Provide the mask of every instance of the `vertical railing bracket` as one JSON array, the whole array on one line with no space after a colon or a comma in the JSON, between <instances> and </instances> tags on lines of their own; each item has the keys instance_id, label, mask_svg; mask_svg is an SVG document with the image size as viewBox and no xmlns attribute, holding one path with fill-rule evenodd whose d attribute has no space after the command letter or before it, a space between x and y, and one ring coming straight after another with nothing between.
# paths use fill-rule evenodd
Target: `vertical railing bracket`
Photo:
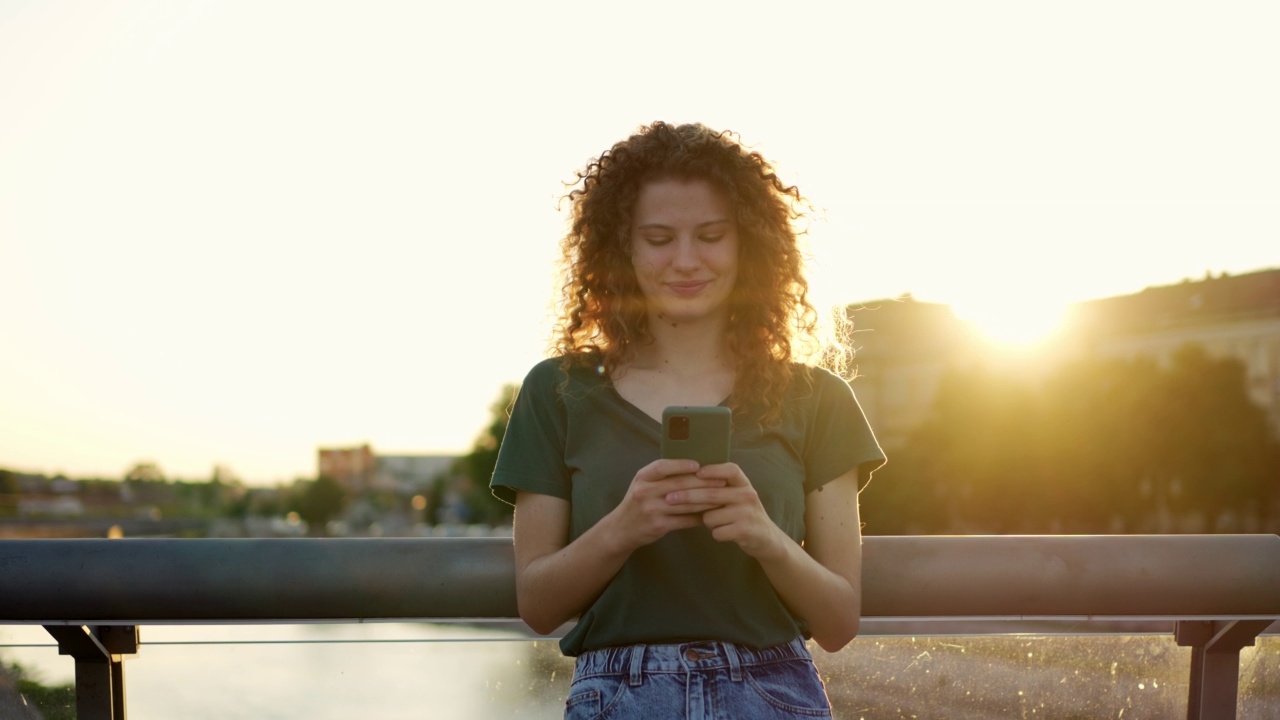
<instances>
[{"instance_id":1,"label":"vertical railing bracket","mask_svg":"<svg viewBox=\"0 0 1280 720\"><path fill-rule=\"evenodd\" d=\"M1203 621L1177 621L1175 628L1175 639L1180 646L1190 646L1192 651L1187 708L1187 720L1213 720L1236 717L1239 676L1239 653L1242 648L1253 645L1256 637L1270 626L1275 619L1255 620Z\"/></svg>"},{"instance_id":2,"label":"vertical railing bracket","mask_svg":"<svg viewBox=\"0 0 1280 720\"><path fill-rule=\"evenodd\" d=\"M71 655L75 659L76 720L126 720L126 709L123 656L137 654L140 634L136 625L44 625L58 643L60 655Z\"/></svg>"}]
</instances>

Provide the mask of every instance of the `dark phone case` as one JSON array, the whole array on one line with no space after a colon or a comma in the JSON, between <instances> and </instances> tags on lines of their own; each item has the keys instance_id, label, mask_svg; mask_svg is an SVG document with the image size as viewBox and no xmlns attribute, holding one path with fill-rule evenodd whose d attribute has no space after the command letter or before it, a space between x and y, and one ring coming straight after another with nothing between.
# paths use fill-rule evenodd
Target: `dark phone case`
<instances>
[{"instance_id":1,"label":"dark phone case","mask_svg":"<svg viewBox=\"0 0 1280 720\"><path fill-rule=\"evenodd\" d=\"M663 410L663 426L661 444L661 458L695 459L701 466L729 462L732 425L732 411L726 406L669 406ZM671 420L672 416L686 416L689 420L689 439L672 439L671 434Z\"/></svg>"}]
</instances>

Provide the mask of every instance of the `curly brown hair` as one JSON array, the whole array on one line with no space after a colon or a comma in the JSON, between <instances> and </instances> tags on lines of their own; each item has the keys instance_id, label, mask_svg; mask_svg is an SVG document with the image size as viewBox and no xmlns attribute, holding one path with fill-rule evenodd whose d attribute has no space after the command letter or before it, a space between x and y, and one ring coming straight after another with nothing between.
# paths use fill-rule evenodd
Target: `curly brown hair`
<instances>
[{"instance_id":1,"label":"curly brown hair","mask_svg":"<svg viewBox=\"0 0 1280 720\"><path fill-rule=\"evenodd\" d=\"M816 339L817 314L810 302L798 238L810 207L797 188L782 181L763 156L744 147L736 133L714 131L700 124L672 125L659 121L643 127L587 164L565 197L571 202L571 227L562 242L563 303L553 349L571 362L598 365L609 374L634 359L636 348L652 340L644 302L631 261L631 228L636 201L644 184L659 180L705 180L721 192L733 210L740 239L739 272L732 296L727 334L737 366L733 408L767 423L781 416L784 392L793 375L793 341Z\"/></svg>"}]
</instances>

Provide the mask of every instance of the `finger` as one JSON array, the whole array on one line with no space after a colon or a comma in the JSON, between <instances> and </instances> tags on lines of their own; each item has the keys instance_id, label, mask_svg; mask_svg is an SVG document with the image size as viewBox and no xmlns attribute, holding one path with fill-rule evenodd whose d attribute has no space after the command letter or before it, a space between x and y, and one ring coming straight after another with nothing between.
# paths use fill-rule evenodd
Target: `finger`
<instances>
[{"instance_id":1,"label":"finger","mask_svg":"<svg viewBox=\"0 0 1280 720\"><path fill-rule=\"evenodd\" d=\"M658 481L674 475L691 475L697 472L700 466L696 461L685 459L659 459L642 468L636 475L636 479L648 481Z\"/></svg>"},{"instance_id":2,"label":"finger","mask_svg":"<svg viewBox=\"0 0 1280 720\"><path fill-rule=\"evenodd\" d=\"M665 483L652 485L653 489L659 491L665 496L675 493L680 493L675 500L679 502L706 502L719 505L729 501L725 497L714 495L716 491L723 493L730 489L727 482L719 478L704 479L693 476L684 476ZM696 493L691 496L687 493Z\"/></svg>"},{"instance_id":3,"label":"finger","mask_svg":"<svg viewBox=\"0 0 1280 720\"><path fill-rule=\"evenodd\" d=\"M699 503L701 504L687 503L671 503L668 508L668 513L674 515L680 515L701 514L707 511L716 509L721 506L711 504Z\"/></svg>"},{"instance_id":4,"label":"finger","mask_svg":"<svg viewBox=\"0 0 1280 720\"><path fill-rule=\"evenodd\" d=\"M664 496L667 502L672 505L685 504L694 504L705 505L709 507L718 507L726 504L731 501L726 495L723 487L700 487L669 492Z\"/></svg>"},{"instance_id":5,"label":"finger","mask_svg":"<svg viewBox=\"0 0 1280 720\"><path fill-rule=\"evenodd\" d=\"M653 490L664 494L671 492L705 488L723 488L727 486L726 480L716 478L702 478L694 474L687 474L683 475L670 476L662 480L652 483Z\"/></svg>"},{"instance_id":6,"label":"finger","mask_svg":"<svg viewBox=\"0 0 1280 720\"><path fill-rule=\"evenodd\" d=\"M731 524L713 527L709 526L712 538L718 542L736 542L740 538L736 528Z\"/></svg>"},{"instance_id":7,"label":"finger","mask_svg":"<svg viewBox=\"0 0 1280 720\"><path fill-rule=\"evenodd\" d=\"M685 529L697 527L703 524L702 518L699 513L670 515L666 524L666 531Z\"/></svg>"},{"instance_id":8,"label":"finger","mask_svg":"<svg viewBox=\"0 0 1280 720\"><path fill-rule=\"evenodd\" d=\"M719 507L705 511L702 516L702 524L711 529L715 529L732 523L733 519L733 515L727 508Z\"/></svg>"},{"instance_id":9,"label":"finger","mask_svg":"<svg viewBox=\"0 0 1280 720\"><path fill-rule=\"evenodd\" d=\"M728 486L749 486L750 482L736 463L723 463L721 464L703 466L695 472L697 476L704 479L719 479L724 480Z\"/></svg>"}]
</instances>

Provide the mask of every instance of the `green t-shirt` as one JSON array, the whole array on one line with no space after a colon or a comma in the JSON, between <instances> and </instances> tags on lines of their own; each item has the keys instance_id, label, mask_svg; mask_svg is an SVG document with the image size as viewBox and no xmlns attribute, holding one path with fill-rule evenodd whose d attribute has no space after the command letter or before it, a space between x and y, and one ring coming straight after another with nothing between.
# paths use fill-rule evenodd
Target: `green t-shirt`
<instances>
[{"instance_id":1,"label":"green t-shirt","mask_svg":"<svg viewBox=\"0 0 1280 720\"><path fill-rule=\"evenodd\" d=\"M610 646L719 640L763 649L809 633L803 622L788 612L757 562L733 543L717 543L704 526L673 532L633 553L560 644L566 656ZM515 401L490 487L497 497L512 503L518 490L559 497L571 502L570 540L575 539L619 505L637 471L659 457L661 423L622 398L602 372L592 367L568 367L559 359L541 361L528 374ZM757 422L735 418L731 456L752 483L771 519L798 543L804 538L805 495L857 467L865 477L885 459L847 382L826 370L798 366L786 395L782 419L762 429Z\"/></svg>"}]
</instances>

